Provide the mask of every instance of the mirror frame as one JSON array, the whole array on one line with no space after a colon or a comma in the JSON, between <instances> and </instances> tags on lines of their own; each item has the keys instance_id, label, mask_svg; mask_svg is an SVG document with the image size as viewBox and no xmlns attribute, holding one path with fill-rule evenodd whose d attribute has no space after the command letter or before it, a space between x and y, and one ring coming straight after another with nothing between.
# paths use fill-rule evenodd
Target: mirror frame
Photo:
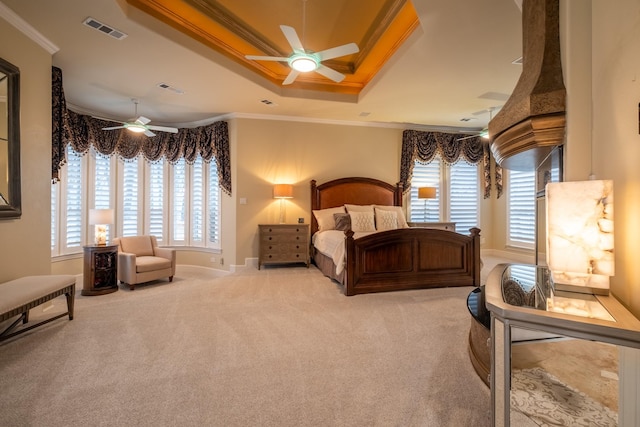
<instances>
[{"instance_id":1,"label":"mirror frame","mask_svg":"<svg viewBox=\"0 0 640 427\"><path fill-rule=\"evenodd\" d=\"M7 77L7 97L8 141L8 167L9 177L7 201L9 205L0 205L0 219L20 218L22 213L21 204L21 181L20 158L20 69L0 57L0 72L4 73Z\"/></svg>"}]
</instances>

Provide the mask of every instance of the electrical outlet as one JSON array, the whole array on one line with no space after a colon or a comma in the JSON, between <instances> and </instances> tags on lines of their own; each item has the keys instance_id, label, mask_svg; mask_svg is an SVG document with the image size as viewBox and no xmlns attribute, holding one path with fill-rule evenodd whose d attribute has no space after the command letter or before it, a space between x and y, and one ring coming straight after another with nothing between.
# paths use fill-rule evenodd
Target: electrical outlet
<instances>
[{"instance_id":1,"label":"electrical outlet","mask_svg":"<svg viewBox=\"0 0 640 427\"><path fill-rule=\"evenodd\" d=\"M210 260L210 262L215 263L216 261L216 257L211 257Z\"/></svg>"}]
</instances>

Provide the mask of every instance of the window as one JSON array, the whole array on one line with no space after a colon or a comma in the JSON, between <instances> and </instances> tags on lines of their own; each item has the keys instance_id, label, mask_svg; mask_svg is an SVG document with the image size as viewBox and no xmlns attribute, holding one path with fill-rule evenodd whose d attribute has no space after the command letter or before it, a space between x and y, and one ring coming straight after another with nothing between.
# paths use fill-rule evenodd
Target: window
<instances>
[{"instance_id":1,"label":"window","mask_svg":"<svg viewBox=\"0 0 640 427\"><path fill-rule=\"evenodd\" d=\"M456 222L456 232L465 233L471 228L479 226L479 170L478 165L472 165L462 161L452 165L447 165L437 156L432 162L425 164L415 161L410 193L410 217L412 222ZM418 199L418 187L429 186L437 188L436 199Z\"/></svg>"},{"instance_id":2,"label":"window","mask_svg":"<svg viewBox=\"0 0 640 427\"><path fill-rule=\"evenodd\" d=\"M51 233L51 248L53 256L82 252L82 245L86 244L88 208L116 208L116 224L110 227L110 239L116 236L128 236L140 234L154 234L161 245L203 247L219 249L220 203L216 161L205 163L200 156L191 166L182 159L175 165L170 165L165 162L150 163L140 158L130 161L97 155L93 152L84 157L68 149L67 160L60 173L60 182L52 185L51 208L52 212Z\"/></svg>"},{"instance_id":3,"label":"window","mask_svg":"<svg viewBox=\"0 0 640 427\"><path fill-rule=\"evenodd\" d=\"M508 240L507 243L510 246L528 249L534 249L535 239L535 171L522 171L508 170L507 193Z\"/></svg>"}]
</instances>

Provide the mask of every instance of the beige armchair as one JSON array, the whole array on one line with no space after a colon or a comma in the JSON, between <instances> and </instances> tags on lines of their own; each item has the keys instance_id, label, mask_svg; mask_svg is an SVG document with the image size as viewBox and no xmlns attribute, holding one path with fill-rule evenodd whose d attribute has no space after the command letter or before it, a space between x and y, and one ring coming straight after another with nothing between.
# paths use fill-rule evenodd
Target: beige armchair
<instances>
[{"instance_id":1,"label":"beige armchair","mask_svg":"<svg viewBox=\"0 0 640 427\"><path fill-rule=\"evenodd\" d=\"M121 283L128 284L132 291L136 284L143 283L162 278L168 277L171 282L175 273L176 263L176 254L174 249L157 247L157 237L148 235L146 236L135 236L115 238L112 242L118 246L118 259L117 278Z\"/></svg>"}]
</instances>

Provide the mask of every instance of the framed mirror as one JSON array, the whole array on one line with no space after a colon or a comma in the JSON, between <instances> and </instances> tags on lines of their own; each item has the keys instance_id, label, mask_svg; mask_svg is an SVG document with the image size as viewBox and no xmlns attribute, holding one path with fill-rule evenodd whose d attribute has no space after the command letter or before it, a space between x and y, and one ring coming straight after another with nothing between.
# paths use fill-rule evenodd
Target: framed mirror
<instances>
[{"instance_id":1,"label":"framed mirror","mask_svg":"<svg viewBox=\"0 0 640 427\"><path fill-rule=\"evenodd\" d=\"M21 214L21 188L20 157L20 93L19 69L12 64L0 58L0 219L11 218L19 218Z\"/></svg>"}]
</instances>

